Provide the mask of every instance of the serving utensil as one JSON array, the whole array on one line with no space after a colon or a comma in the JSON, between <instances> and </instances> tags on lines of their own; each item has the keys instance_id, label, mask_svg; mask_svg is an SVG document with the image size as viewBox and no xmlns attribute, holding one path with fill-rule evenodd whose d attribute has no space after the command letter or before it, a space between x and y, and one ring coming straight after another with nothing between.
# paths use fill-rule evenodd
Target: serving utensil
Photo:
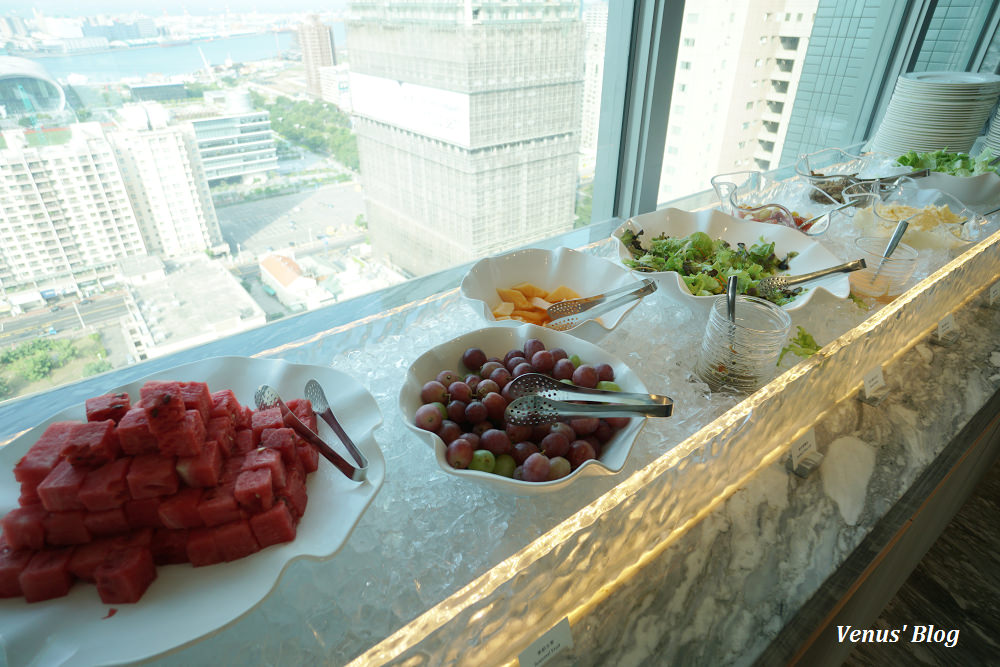
<instances>
[{"instance_id":1,"label":"serving utensil","mask_svg":"<svg viewBox=\"0 0 1000 667\"><path fill-rule=\"evenodd\" d=\"M610 298L636 290L652 282L647 279L640 281L596 295L563 301L553 304L547 308L547 313L553 320L567 316L584 312L606 302Z\"/></svg>"},{"instance_id":2,"label":"serving utensil","mask_svg":"<svg viewBox=\"0 0 1000 667\"><path fill-rule=\"evenodd\" d=\"M310 379L305 386L304 393L305 398L309 400L315 413L325 421L339 438L362 469L367 468L368 464L367 459L354 443L337 419L331 409L324 391L319 383L314 379Z\"/></svg>"},{"instance_id":3,"label":"serving utensil","mask_svg":"<svg viewBox=\"0 0 1000 667\"><path fill-rule=\"evenodd\" d=\"M651 293L657 289L657 284L651 280L644 280L641 287L629 293L601 303L579 313L571 314L551 321L545 326L555 330L563 331L573 328L585 320L594 319L603 314L616 309L632 301L638 300Z\"/></svg>"},{"instance_id":4,"label":"serving utensil","mask_svg":"<svg viewBox=\"0 0 1000 667\"><path fill-rule=\"evenodd\" d=\"M358 461L361 467L357 468L346 460L334 450L316 433L303 423L299 419L287 406L273 388L263 383L257 389L254 397L257 410L271 409L276 407L280 409L283 423L294 430L301 437L316 448L324 457L346 476L354 481L365 481L367 474L367 460L363 457Z\"/></svg>"},{"instance_id":5,"label":"serving utensil","mask_svg":"<svg viewBox=\"0 0 1000 667\"><path fill-rule=\"evenodd\" d=\"M759 281L756 287L757 295L766 298L794 286L836 273L847 273L866 268L866 263L864 259L859 259L850 262L804 274L797 276L777 275L764 278Z\"/></svg>"},{"instance_id":6,"label":"serving utensil","mask_svg":"<svg viewBox=\"0 0 1000 667\"><path fill-rule=\"evenodd\" d=\"M730 322L735 324L735 314L738 291L738 276L732 274L727 281L727 315Z\"/></svg>"},{"instance_id":7,"label":"serving utensil","mask_svg":"<svg viewBox=\"0 0 1000 667\"><path fill-rule=\"evenodd\" d=\"M513 379L509 384L508 392L511 399L504 416L509 423L530 425L548 423L566 417L630 417L639 415L661 417L668 417L672 414L673 401L669 397L660 395L600 390L571 385L542 374L528 373Z\"/></svg>"}]
</instances>

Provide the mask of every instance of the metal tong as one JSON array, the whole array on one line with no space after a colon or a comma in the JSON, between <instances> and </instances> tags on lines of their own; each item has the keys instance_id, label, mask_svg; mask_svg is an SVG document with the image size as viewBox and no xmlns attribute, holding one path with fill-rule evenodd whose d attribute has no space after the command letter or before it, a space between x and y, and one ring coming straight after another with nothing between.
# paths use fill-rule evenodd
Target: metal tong
<instances>
[{"instance_id":1,"label":"metal tong","mask_svg":"<svg viewBox=\"0 0 1000 667\"><path fill-rule=\"evenodd\" d=\"M258 410L279 408L282 416L283 423L294 430L298 435L311 444L331 463L348 478L354 481L364 481L367 476L368 461L352 443L347 447L360 467L355 467L334 450L316 433L307 426L291 411L272 387L264 384L259 386L255 394L255 403ZM336 429L331 425L338 437L347 444L350 440L337 423ZM329 425L330 421L323 413L318 413ZM323 397L323 403L329 412L329 408ZM336 423L331 411L330 416L335 424Z\"/></svg>"},{"instance_id":2,"label":"metal tong","mask_svg":"<svg viewBox=\"0 0 1000 667\"><path fill-rule=\"evenodd\" d=\"M766 277L760 280L756 287L757 295L765 298L773 294L787 289L793 286L820 278L835 273L847 273L866 268L866 262L863 258L832 267L796 276L779 275Z\"/></svg>"},{"instance_id":3,"label":"metal tong","mask_svg":"<svg viewBox=\"0 0 1000 667\"><path fill-rule=\"evenodd\" d=\"M509 394L512 399L505 410L505 417L508 423L526 425L550 423L562 418L581 417L626 417L641 416L668 417L672 414L673 402L669 397L660 395L632 393L592 389L566 384L542 374L528 373L517 377L509 383Z\"/></svg>"},{"instance_id":4,"label":"metal tong","mask_svg":"<svg viewBox=\"0 0 1000 667\"><path fill-rule=\"evenodd\" d=\"M546 310L553 319L545 326L557 330L567 330L588 319L594 319L605 313L616 309L632 301L640 299L657 290L657 285L653 280L645 279L637 283L633 283L624 287L615 289L603 294L560 302L552 305Z\"/></svg>"}]
</instances>

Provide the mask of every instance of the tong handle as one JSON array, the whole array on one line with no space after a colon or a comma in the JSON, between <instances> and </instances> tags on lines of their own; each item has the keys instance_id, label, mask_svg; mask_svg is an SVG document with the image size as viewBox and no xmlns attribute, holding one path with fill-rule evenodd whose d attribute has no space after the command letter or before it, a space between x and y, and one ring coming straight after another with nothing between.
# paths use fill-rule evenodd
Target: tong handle
<instances>
[{"instance_id":1,"label":"tong handle","mask_svg":"<svg viewBox=\"0 0 1000 667\"><path fill-rule=\"evenodd\" d=\"M835 273L850 272L866 268L866 262L863 258L839 265L792 277L786 278L786 285L791 286L806 282Z\"/></svg>"},{"instance_id":2,"label":"tong handle","mask_svg":"<svg viewBox=\"0 0 1000 667\"><path fill-rule=\"evenodd\" d=\"M647 279L643 281L643 285L630 293L602 303L579 313L569 315L553 320L546 325L551 329L564 330L572 327L586 319L593 319L598 316L616 309L634 300L640 299L656 290L657 286L655 282Z\"/></svg>"},{"instance_id":3,"label":"tong handle","mask_svg":"<svg viewBox=\"0 0 1000 667\"><path fill-rule=\"evenodd\" d=\"M559 313L564 310L573 310L572 314L579 313L589 310L605 302L610 298L642 288L649 280L643 280L610 290L601 294L564 301L553 304L548 309L550 316L560 317Z\"/></svg>"}]
</instances>

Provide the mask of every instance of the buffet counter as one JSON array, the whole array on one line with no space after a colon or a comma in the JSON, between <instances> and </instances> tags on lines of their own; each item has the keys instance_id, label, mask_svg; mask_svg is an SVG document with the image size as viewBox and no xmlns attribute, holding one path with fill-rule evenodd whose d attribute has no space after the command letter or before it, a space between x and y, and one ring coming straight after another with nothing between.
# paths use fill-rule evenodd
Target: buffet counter
<instances>
[{"instance_id":1,"label":"buffet counter","mask_svg":"<svg viewBox=\"0 0 1000 667\"><path fill-rule=\"evenodd\" d=\"M556 493L526 498L507 495L446 475L437 467L431 450L408 430L396 405L406 369L424 350L482 325L456 289L462 268L353 304L332 306L265 329L49 392L44 410L31 398L0 404L0 425L6 440L59 409L150 372L207 356L235 354L331 367L355 377L376 399L384 424L374 433L387 463L385 482L341 549L330 558L293 560L265 599L228 626L152 659L156 665L483 664L560 665L641 664L748 664L764 656L792 660L830 612L818 601L827 583L902 501L919 504L911 490L924 487L957 437L994 398L1000 385L1000 303L991 287L1000 277L999 232L937 267L898 300L870 310L820 292L792 317L823 345L808 359L786 356L781 375L750 397L711 393L692 368L705 324L686 306L657 291L598 344L627 363L651 390L674 399L673 417L646 421L622 473L585 479ZM552 241L606 257L618 257L607 223ZM867 377L881 365L888 394L878 403L857 400ZM805 456L797 474L788 470L789 447L813 442L822 458ZM7 665L27 664L33 657L6 653Z\"/></svg>"}]
</instances>

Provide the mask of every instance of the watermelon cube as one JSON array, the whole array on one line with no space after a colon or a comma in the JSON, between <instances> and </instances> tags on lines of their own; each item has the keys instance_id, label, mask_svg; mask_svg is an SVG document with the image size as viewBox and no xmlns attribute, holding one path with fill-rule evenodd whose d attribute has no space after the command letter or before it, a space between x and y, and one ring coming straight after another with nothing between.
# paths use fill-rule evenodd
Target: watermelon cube
<instances>
[{"instance_id":1,"label":"watermelon cube","mask_svg":"<svg viewBox=\"0 0 1000 667\"><path fill-rule=\"evenodd\" d=\"M247 520L239 520L213 528L213 537L216 547L221 553L226 562L233 561L259 551L260 547L253 533Z\"/></svg>"},{"instance_id":2,"label":"watermelon cube","mask_svg":"<svg viewBox=\"0 0 1000 667\"><path fill-rule=\"evenodd\" d=\"M112 541L116 548L126 548L136 546L147 547L151 546L154 532L153 528L146 527L138 529L128 533L113 538Z\"/></svg>"},{"instance_id":3,"label":"watermelon cube","mask_svg":"<svg viewBox=\"0 0 1000 667\"><path fill-rule=\"evenodd\" d=\"M251 429L241 429L236 432L234 443L234 451L244 454L254 448L253 433Z\"/></svg>"},{"instance_id":4,"label":"watermelon cube","mask_svg":"<svg viewBox=\"0 0 1000 667\"><path fill-rule=\"evenodd\" d=\"M181 382L181 396L187 410L195 410L200 416L203 424L206 426L210 418L213 406L212 397L207 384L203 382Z\"/></svg>"},{"instance_id":5,"label":"watermelon cube","mask_svg":"<svg viewBox=\"0 0 1000 667\"><path fill-rule=\"evenodd\" d=\"M249 520L250 526L261 548L279 543L291 541L296 537L296 526L294 518L285 503L277 503L271 508L253 516Z\"/></svg>"},{"instance_id":6,"label":"watermelon cube","mask_svg":"<svg viewBox=\"0 0 1000 667\"><path fill-rule=\"evenodd\" d=\"M197 509L202 493L202 489L196 488L182 488L179 492L162 500L158 511L160 519L164 527L171 529L180 529L201 527L203 523Z\"/></svg>"},{"instance_id":7,"label":"watermelon cube","mask_svg":"<svg viewBox=\"0 0 1000 667\"><path fill-rule=\"evenodd\" d=\"M181 479L187 486L196 487L213 487L217 485L221 474L223 457L221 448L215 440L207 440L201 453L197 456L185 457L178 457L176 464L176 469Z\"/></svg>"},{"instance_id":8,"label":"watermelon cube","mask_svg":"<svg viewBox=\"0 0 1000 667\"><path fill-rule=\"evenodd\" d=\"M158 512L161 501L159 497L125 501L124 509L127 520L131 529L144 528L157 528L162 527Z\"/></svg>"},{"instance_id":9,"label":"watermelon cube","mask_svg":"<svg viewBox=\"0 0 1000 667\"><path fill-rule=\"evenodd\" d=\"M250 406L242 406L242 407L237 417L236 425L237 429L244 429L251 428L251 422L254 411Z\"/></svg>"},{"instance_id":10,"label":"watermelon cube","mask_svg":"<svg viewBox=\"0 0 1000 667\"><path fill-rule=\"evenodd\" d=\"M224 562L225 558L214 539L214 529L201 528L189 531L187 546L187 557L193 566L198 567Z\"/></svg>"},{"instance_id":11,"label":"watermelon cube","mask_svg":"<svg viewBox=\"0 0 1000 667\"><path fill-rule=\"evenodd\" d=\"M205 490L198 506L198 512L205 526L213 527L239 520L243 517L243 513L233 494L231 489L217 487Z\"/></svg>"},{"instance_id":12,"label":"watermelon cube","mask_svg":"<svg viewBox=\"0 0 1000 667\"><path fill-rule=\"evenodd\" d=\"M179 423L184 421L187 409L184 404L180 382L148 381L140 389L140 406L145 410L149 423L150 430L155 436L173 428Z\"/></svg>"},{"instance_id":13,"label":"watermelon cube","mask_svg":"<svg viewBox=\"0 0 1000 667\"><path fill-rule=\"evenodd\" d=\"M211 417L227 417L235 426L241 419L242 407L235 394L232 390L227 389L211 393L212 404Z\"/></svg>"},{"instance_id":14,"label":"watermelon cube","mask_svg":"<svg viewBox=\"0 0 1000 667\"><path fill-rule=\"evenodd\" d=\"M94 582L94 573L97 568L114 548L112 540L108 539L100 539L76 547L69 562L68 567L71 574L78 579L90 582Z\"/></svg>"},{"instance_id":15,"label":"watermelon cube","mask_svg":"<svg viewBox=\"0 0 1000 667\"><path fill-rule=\"evenodd\" d=\"M263 469L270 469L272 482L275 488L282 488L286 482L285 466L282 461L282 455L279 450L260 447L249 452L245 455L242 466L243 471ZM268 433L276 429L270 429L263 433L266 440Z\"/></svg>"},{"instance_id":16,"label":"watermelon cube","mask_svg":"<svg viewBox=\"0 0 1000 667\"><path fill-rule=\"evenodd\" d=\"M238 475L234 491L234 496L239 504L252 514L258 513L271 507L274 503L274 497L273 484L270 470L265 468L255 470L243 471Z\"/></svg>"},{"instance_id":17,"label":"watermelon cube","mask_svg":"<svg viewBox=\"0 0 1000 667\"><path fill-rule=\"evenodd\" d=\"M156 569L151 551L148 547L136 547L111 551L94 573L94 577L101 600L106 604L136 603L156 577Z\"/></svg>"},{"instance_id":18,"label":"watermelon cube","mask_svg":"<svg viewBox=\"0 0 1000 667\"><path fill-rule=\"evenodd\" d=\"M0 540L0 598L18 597L22 595L19 578L34 554L33 550L17 550Z\"/></svg>"},{"instance_id":19,"label":"watermelon cube","mask_svg":"<svg viewBox=\"0 0 1000 667\"><path fill-rule=\"evenodd\" d=\"M16 508L7 513L2 520L3 535L6 542L12 550L41 550L45 544L45 535L44 520L47 515L46 510L40 505L29 505Z\"/></svg>"},{"instance_id":20,"label":"watermelon cube","mask_svg":"<svg viewBox=\"0 0 1000 667\"><path fill-rule=\"evenodd\" d=\"M154 530L150 547L155 564L160 565L178 564L189 562L187 552L188 535L189 531L185 529L176 530L161 528Z\"/></svg>"},{"instance_id":21,"label":"watermelon cube","mask_svg":"<svg viewBox=\"0 0 1000 667\"><path fill-rule=\"evenodd\" d=\"M64 596L68 593L73 581L73 577L68 567L74 549L64 548L62 549L46 549L34 553L28 564L19 576L19 582L23 595L28 602L35 602Z\"/></svg>"},{"instance_id":22,"label":"watermelon cube","mask_svg":"<svg viewBox=\"0 0 1000 667\"><path fill-rule=\"evenodd\" d=\"M251 419L251 427L253 431L255 444L259 444L261 440L261 434L265 429L272 428L281 428L285 427L280 408L275 407L254 412Z\"/></svg>"},{"instance_id":23,"label":"watermelon cube","mask_svg":"<svg viewBox=\"0 0 1000 667\"><path fill-rule=\"evenodd\" d=\"M79 489L78 498L85 508L93 512L118 508L129 498L129 493L126 478L132 460L131 456L115 460L87 473L85 478Z\"/></svg>"},{"instance_id":24,"label":"watermelon cube","mask_svg":"<svg viewBox=\"0 0 1000 667\"><path fill-rule=\"evenodd\" d=\"M117 457L120 451L120 447L114 421L109 419L99 422L88 422L79 424L72 428L69 438L69 443L63 451L63 457L72 464L76 466L91 468L99 466L112 461Z\"/></svg>"},{"instance_id":25,"label":"watermelon cube","mask_svg":"<svg viewBox=\"0 0 1000 667\"><path fill-rule=\"evenodd\" d=\"M117 428L121 450L128 455L135 455L153 453L157 453L159 449L156 441L149 428L149 422L145 410L140 407L134 407L120 421Z\"/></svg>"},{"instance_id":26,"label":"watermelon cube","mask_svg":"<svg viewBox=\"0 0 1000 667\"><path fill-rule=\"evenodd\" d=\"M46 541L49 545L58 546L67 546L87 543L92 539L84 521L85 515L84 511L74 510L70 511L49 513L43 520L46 536Z\"/></svg>"},{"instance_id":27,"label":"watermelon cube","mask_svg":"<svg viewBox=\"0 0 1000 667\"><path fill-rule=\"evenodd\" d=\"M315 472L318 468L319 452L315 447L307 443L301 442L296 447L300 460L306 473L310 473Z\"/></svg>"},{"instance_id":28,"label":"watermelon cube","mask_svg":"<svg viewBox=\"0 0 1000 667\"><path fill-rule=\"evenodd\" d=\"M299 438L291 428L281 428L277 429L269 429L263 432L261 438L261 447L276 450L281 454L281 459L285 466L296 465L298 462L298 456L296 450L296 444Z\"/></svg>"},{"instance_id":29,"label":"watermelon cube","mask_svg":"<svg viewBox=\"0 0 1000 667\"><path fill-rule=\"evenodd\" d=\"M156 438L160 453L166 456L196 456L201 453L206 436L206 429L197 411L192 410L185 412L185 416L181 421L155 433Z\"/></svg>"},{"instance_id":30,"label":"watermelon cube","mask_svg":"<svg viewBox=\"0 0 1000 667\"><path fill-rule=\"evenodd\" d=\"M304 513L307 505L307 496L306 477L304 472L300 469L293 469L288 472L286 485L277 491L277 497L287 504L293 515L296 519L300 518Z\"/></svg>"},{"instance_id":31,"label":"watermelon cube","mask_svg":"<svg viewBox=\"0 0 1000 667\"><path fill-rule=\"evenodd\" d=\"M84 525L92 537L101 537L121 535L129 531L130 526L123 508L119 507L95 512L87 512L84 516Z\"/></svg>"},{"instance_id":32,"label":"watermelon cube","mask_svg":"<svg viewBox=\"0 0 1000 667\"><path fill-rule=\"evenodd\" d=\"M231 489L235 487L236 480L242 469L242 463L245 455L236 453L223 463L222 471L220 478L219 486Z\"/></svg>"},{"instance_id":33,"label":"watermelon cube","mask_svg":"<svg viewBox=\"0 0 1000 667\"><path fill-rule=\"evenodd\" d=\"M312 407L311 402L307 399L293 399L288 401L287 406L292 413L313 432L318 432L317 427L317 417Z\"/></svg>"},{"instance_id":34,"label":"watermelon cube","mask_svg":"<svg viewBox=\"0 0 1000 667\"><path fill-rule=\"evenodd\" d=\"M22 492L34 492L35 489L56 466L62 459L62 451L70 444L69 437L73 429L80 422L69 421L51 423L39 438L30 448L14 467L14 478L21 483Z\"/></svg>"},{"instance_id":35,"label":"watermelon cube","mask_svg":"<svg viewBox=\"0 0 1000 667\"><path fill-rule=\"evenodd\" d=\"M126 392L117 392L89 398L85 402L86 419L90 422L98 422L110 419L117 424L131 408L130 397Z\"/></svg>"},{"instance_id":36,"label":"watermelon cube","mask_svg":"<svg viewBox=\"0 0 1000 667\"><path fill-rule=\"evenodd\" d=\"M176 493L179 486L179 480L175 467L175 460L171 457L164 457L157 454L146 454L134 457L128 471L126 478L130 493L132 498L137 500L169 495Z\"/></svg>"},{"instance_id":37,"label":"watermelon cube","mask_svg":"<svg viewBox=\"0 0 1000 667\"><path fill-rule=\"evenodd\" d=\"M87 470L73 466L70 462L62 460L38 486L36 490L43 506L51 512L64 511L84 508L77 495L87 475Z\"/></svg>"},{"instance_id":38,"label":"watermelon cube","mask_svg":"<svg viewBox=\"0 0 1000 667\"><path fill-rule=\"evenodd\" d=\"M226 417L213 417L209 420L206 430L206 439L216 441L221 447L225 456L229 456L232 452L234 448L236 431L233 422Z\"/></svg>"}]
</instances>

